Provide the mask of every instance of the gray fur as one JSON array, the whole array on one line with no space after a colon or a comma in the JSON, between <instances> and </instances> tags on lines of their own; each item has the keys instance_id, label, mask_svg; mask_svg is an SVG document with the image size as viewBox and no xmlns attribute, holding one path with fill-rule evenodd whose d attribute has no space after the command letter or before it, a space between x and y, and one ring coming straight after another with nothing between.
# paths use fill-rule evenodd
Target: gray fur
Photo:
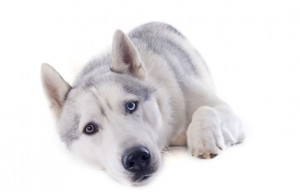
<instances>
[{"instance_id":1,"label":"gray fur","mask_svg":"<svg viewBox=\"0 0 300 192\"><path fill-rule=\"evenodd\" d=\"M179 36L184 37L177 29L170 25L166 24L165 25L166 29L170 30L170 31L175 33ZM161 25L164 26L164 24Z\"/></svg>"},{"instance_id":2,"label":"gray fur","mask_svg":"<svg viewBox=\"0 0 300 192\"><path fill-rule=\"evenodd\" d=\"M75 81L73 87L87 87L95 85L100 79L105 80L106 75L108 75L111 71L110 72L110 67L112 64L112 57L110 53L109 54L105 54L105 55L99 58L96 58L90 61L84 68Z\"/></svg>"},{"instance_id":3,"label":"gray fur","mask_svg":"<svg viewBox=\"0 0 300 192\"><path fill-rule=\"evenodd\" d=\"M105 118L107 116L105 111L103 107L101 105L100 107L101 113Z\"/></svg>"},{"instance_id":4,"label":"gray fur","mask_svg":"<svg viewBox=\"0 0 300 192\"><path fill-rule=\"evenodd\" d=\"M186 75L198 75L193 62L188 53L173 41L167 37L161 36L158 34L153 33L146 28L147 29L140 29L142 30L138 30L132 31L129 35L129 36L132 40L134 44L138 47L141 42L145 44L149 50L150 50L162 56L167 62L178 78L179 78ZM174 55L176 59L176 62L174 62Z\"/></svg>"},{"instance_id":5,"label":"gray fur","mask_svg":"<svg viewBox=\"0 0 300 192\"><path fill-rule=\"evenodd\" d=\"M157 31L167 30L178 35L181 38L185 38L175 28L169 25L161 23L150 23L141 26L130 32L129 36L135 45L138 50L142 46L146 45L148 50L154 52L162 56L167 62L177 78L177 80L180 84L182 77L189 75L199 75L191 58L188 52L184 50L177 44L169 38L165 36L160 36ZM110 53L109 53L100 58L96 58L90 62L83 70L77 79L74 85L75 87L81 84L83 86L95 85L95 83L99 81L99 77L105 75L111 71L112 61L112 57ZM154 30L157 33L153 33ZM176 59L176 62L173 61Z\"/></svg>"},{"instance_id":6,"label":"gray fur","mask_svg":"<svg viewBox=\"0 0 300 192\"><path fill-rule=\"evenodd\" d=\"M166 24L158 23L151 23L140 26L129 33L129 37L132 41L138 50L147 48L149 52L153 52L161 56L169 66L174 75L174 76L181 89L181 93L185 94L186 90L183 79L187 76L199 76L189 53L183 49L174 41L159 31L166 31L169 33L173 33L180 38L184 39L184 36L171 26ZM88 65L85 66L72 87L71 92L77 88L84 89L88 89L91 87L96 87L107 82L113 82L120 85L128 94L133 94L143 101L146 101L155 90L156 89L145 84L133 77L110 70L113 62L111 53L105 53L102 57L91 60ZM71 139L64 139L70 143L79 137L76 133L76 129L69 129L69 134L73 137L64 137L67 138L73 138ZM103 107L99 104L99 108L103 116L107 116Z\"/></svg>"},{"instance_id":7,"label":"gray fur","mask_svg":"<svg viewBox=\"0 0 300 192\"><path fill-rule=\"evenodd\" d=\"M108 99L106 98L105 97L105 102L107 106L110 110L113 110L111 105Z\"/></svg>"},{"instance_id":8,"label":"gray fur","mask_svg":"<svg viewBox=\"0 0 300 192\"><path fill-rule=\"evenodd\" d=\"M141 176L150 176L159 168L161 156L160 152L164 147L174 145L187 146L192 155L207 158L213 157L217 154L226 146L230 146L243 140L243 133L239 120L228 105L215 95L208 69L200 55L177 29L169 25L161 23L148 23L133 30L127 35L120 30L116 31L113 40L112 50L100 57L91 60L80 73L72 87L49 65L42 65L42 75L46 91L59 120L59 131L62 139L70 149L89 161L105 169L118 180L131 183ZM150 175L143 170L138 175L125 167L122 160L127 149L142 145L150 150L151 158L148 165ZM102 129L92 134L83 131L88 122L94 122ZM138 107L129 111L125 108L127 101L138 101ZM139 184L144 181L140 180L133 184Z\"/></svg>"},{"instance_id":9,"label":"gray fur","mask_svg":"<svg viewBox=\"0 0 300 192\"><path fill-rule=\"evenodd\" d=\"M119 76L119 77L115 79L120 82L119 83L123 82L122 85L123 89L129 94L132 94L136 96L143 101L145 101L149 99L150 95L154 92L154 88L148 86L141 83L141 82L134 80L136 79L130 79L122 77L124 76Z\"/></svg>"},{"instance_id":10,"label":"gray fur","mask_svg":"<svg viewBox=\"0 0 300 192\"><path fill-rule=\"evenodd\" d=\"M60 134L62 141L68 146L66 147L70 147L73 142L78 139L80 135L79 129L78 125L79 126L80 119L79 115L73 112L70 112L68 118L61 119L60 125L64 128L60 129ZM67 110L64 112L68 113Z\"/></svg>"}]
</instances>

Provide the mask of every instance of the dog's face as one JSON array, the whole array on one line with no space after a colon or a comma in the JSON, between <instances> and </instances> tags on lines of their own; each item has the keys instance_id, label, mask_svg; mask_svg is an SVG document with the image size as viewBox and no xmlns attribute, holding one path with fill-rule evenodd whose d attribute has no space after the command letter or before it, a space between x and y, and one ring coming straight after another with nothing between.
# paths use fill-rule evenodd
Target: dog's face
<instances>
[{"instance_id":1,"label":"dog's face","mask_svg":"<svg viewBox=\"0 0 300 192\"><path fill-rule=\"evenodd\" d=\"M146 83L147 74L137 51L132 43L126 35L120 31L116 31L114 38L111 69L104 73L83 76L72 88L51 66L47 65L42 65L42 76L45 89L53 109L58 120L60 136L70 150L84 159L100 168L104 168L113 177L119 181L134 184L141 184L147 182L152 175L156 172L160 165L161 160L158 139L158 132L162 125L162 117L159 106L156 99L156 93L154 89Z\"/></svg>"}]
</instances>

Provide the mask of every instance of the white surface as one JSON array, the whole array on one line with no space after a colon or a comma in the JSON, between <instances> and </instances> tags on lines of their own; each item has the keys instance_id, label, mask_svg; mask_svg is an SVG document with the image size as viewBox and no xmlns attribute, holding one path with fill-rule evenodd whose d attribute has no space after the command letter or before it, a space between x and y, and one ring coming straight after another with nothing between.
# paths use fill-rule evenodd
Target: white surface
<instances>
[{"instance_id":1,"label":"white surface","mask_svg":"<svg viewBox=\"0 0 300 192\"><path fill-rule=\"evenodd\" d=\"M300 1L259 0L245 1L236 0L216 1L163 1L159 0L145 1L134 0L130 1L119 0L95 1L29 1L0 0L0 81L1 93L0 108L1 116L0 127L1 131L0 148L1 153L0 164L0 192L13 191L135 191L232 191L299 191L300 165L299 149L300 145L300 123L299 119L300 97L299 87L300 79ZM91 57L105 50L111 43L114 30L119 28L125 31L148 21L163 21L173 24L197 47L211 69L220 96L227 100L244 119L248 127L246 142L227 150L217 158L208 161L193 158L184 152L173 153L165 159L163 168L154 180L146 186L137 188L121 185L112 180L104 171L100 171L75 160L66 150L56 135L54 121L49 110L47 101L41 89L40 76L40 63L47 62L52 65L70 82L84 63Z\"/></svg>"}]
</instances>

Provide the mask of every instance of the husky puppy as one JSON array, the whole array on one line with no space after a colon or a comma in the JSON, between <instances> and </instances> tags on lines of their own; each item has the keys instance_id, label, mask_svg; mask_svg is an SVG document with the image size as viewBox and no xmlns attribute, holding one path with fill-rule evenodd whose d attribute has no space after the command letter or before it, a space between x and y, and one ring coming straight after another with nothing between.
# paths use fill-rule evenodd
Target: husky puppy
<instances>
[{"instance_id":1,"label":"husky puppy","mask_svg":"<svg viewBox=\"0 0 300 192\"><path fill-rule=\"evenodd\" d=\"M193 156L203 158L213 158L228 146L231 146L242 141L244 136L239 119L228 105L215 95L208 69L198 52L179 31L167 24L161 23L149 23L136 28L126 35L120 29L115 32L111 51L88 63L84 68L72 86L67 83L57 71L47 64L43 64L41 69L44 88L58 122L58 131L61 138L70 151L82 157L87 161L107 171L112 177L121 182L136 185L145 184L161 165L161 152L164 147L171 146L187 146L188 150Z\"/></svg>"}]
</instances>

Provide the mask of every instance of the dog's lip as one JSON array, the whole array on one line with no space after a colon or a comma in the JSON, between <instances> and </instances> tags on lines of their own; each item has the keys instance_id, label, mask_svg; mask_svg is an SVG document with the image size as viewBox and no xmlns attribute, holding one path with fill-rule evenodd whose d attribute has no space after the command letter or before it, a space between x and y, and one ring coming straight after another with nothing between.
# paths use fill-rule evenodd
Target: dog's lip
<instances>
[{"instance_id":1,"label":"dog's lip","mask_svg":"<svg viewBox=\"0 0 300 192\"><path fill-rule=\"evenodd\" d=\"M142 185L144 184L152 178L152 177L156 172L158 169L158 168L157 164L153 164L155 165L151 166L150 170L148 170L138 174L132 175L132 179L133 185Z\"/></svg>"},{"instance_id":2,"label":"dog's lip","mask_svg":"<svg viewBox=\"0 0 300 192\"><path fill-rule=\"evenodd\" d=\"M133 184L136 185L140 185L144 184L148 179L149 181L149 178L154 174L141 174L143 175L139 176L139 178L134 181Z\"/></svg>"},{"instance_id":3,"label":"dog's lip","mask_svg":"<svg viewBox=\"0 0 300 192\"><path fill-rule=\"evenodd\" d=\"M146 180L152 176L152 174L147 174L149 175L143 175L136 181L138 182L142 182L142 181Z\"/></svg>"},{"instance_id":4,"label":"dog's lip","mask_svg":"<svg viewBox=\"0 0 300 192\"><path fill-rule=\"evenodd\" d=\"M142 173L134 175L133 178L132 177L134 183L138 184L142 184L144 181L149 180L149 178L153 176L155 172L154 170L151 171Z\"/></svg>"}]
</instances>

